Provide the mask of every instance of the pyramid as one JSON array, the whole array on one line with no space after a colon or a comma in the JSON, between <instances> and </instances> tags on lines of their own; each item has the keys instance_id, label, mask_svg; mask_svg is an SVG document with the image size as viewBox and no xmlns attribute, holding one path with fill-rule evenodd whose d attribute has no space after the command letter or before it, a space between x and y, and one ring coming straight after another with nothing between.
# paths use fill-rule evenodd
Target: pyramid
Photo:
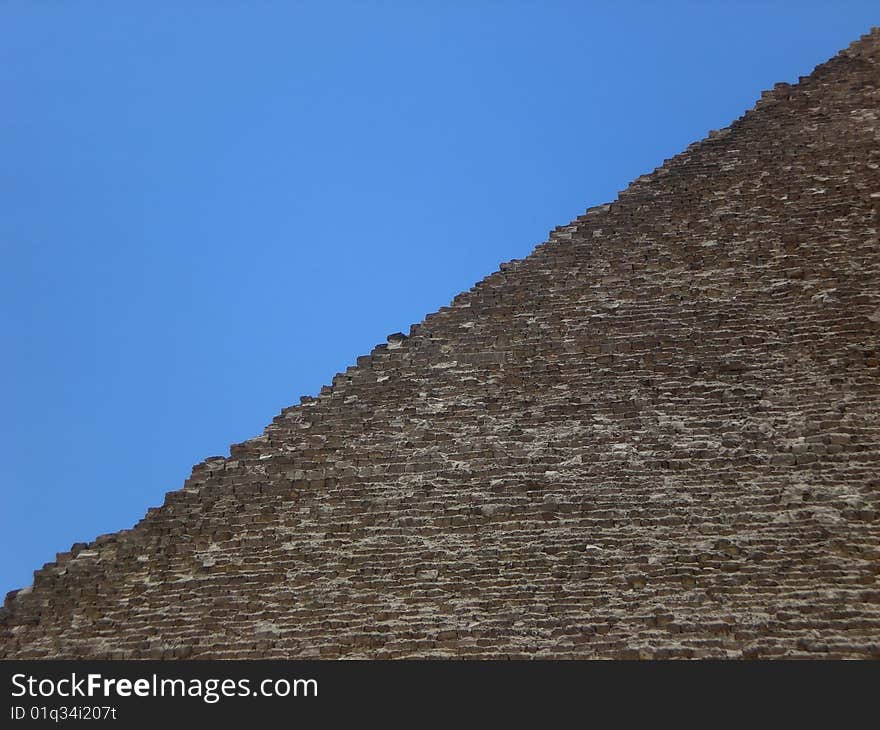
<instances>
[{"instance_id":1,"label":"pyramid","mask_svg":"<svg viewBox=\"0 0 880 730\"><path fill-rule=\"evenodd\" d=\"M794 85L777 84L744 116L632 183L618 198L558 228L526 258L509 262L405 334L393 335L313 397L285 410L258 436L196 466L187 481L134 527L75 546L35 573L33 586L8 594L0 620L0 656L7 658L632 658L875 657L880 655L880 34L877 28Z\"/></svg>"}]
</instances>

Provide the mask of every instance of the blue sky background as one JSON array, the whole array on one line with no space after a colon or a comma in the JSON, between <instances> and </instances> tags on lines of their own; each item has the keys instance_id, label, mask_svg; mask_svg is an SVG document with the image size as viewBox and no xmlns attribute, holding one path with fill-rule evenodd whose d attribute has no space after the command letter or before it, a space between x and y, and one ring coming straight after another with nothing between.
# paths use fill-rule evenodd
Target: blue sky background
<instances>
[{"instance_id":1,"label":"blue sky background","mask_svg":"<svg viewBox=\"0 0 880 730\"><path fill-rule=\"evenodd\" d=\"M880 21L876 2L681 2L675 3L535 2L74 2L0 1L0 297L3 464L0 489L0 593L30 584L33 571L75 542L131 526L185 480L194 464L260 432L278 411L319 388L394 331L405 330L511 258L524 257L555 227L616 196L628 182L739 115L776 81L795 81Z\"/></svg>"}]
</instances>

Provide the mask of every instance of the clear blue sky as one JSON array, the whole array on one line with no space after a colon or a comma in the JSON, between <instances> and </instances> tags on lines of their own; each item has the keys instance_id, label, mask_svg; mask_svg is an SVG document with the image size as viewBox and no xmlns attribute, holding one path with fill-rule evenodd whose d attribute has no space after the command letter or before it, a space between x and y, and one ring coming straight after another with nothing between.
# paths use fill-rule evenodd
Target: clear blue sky
<instances>
[{"instance_id":1,"label":"clear blue sky","mask_svg":"<svg viewBox=\"0 0 880 730\"><path fill-rule=\"evenodd\" d=\"M65 2L0 2L0 297L3 465L0 480L0 593L29 584L34 570L76 542L131 526L187 478L192 465L258 433L280 409L313 393L391 333L406 329L508 260L525 256L552 228L615 196L628 182L739 115L776 81L795 81L880 21L876 2L693 2L689 3L525 2Z\"/></svg>"}]
</instances>

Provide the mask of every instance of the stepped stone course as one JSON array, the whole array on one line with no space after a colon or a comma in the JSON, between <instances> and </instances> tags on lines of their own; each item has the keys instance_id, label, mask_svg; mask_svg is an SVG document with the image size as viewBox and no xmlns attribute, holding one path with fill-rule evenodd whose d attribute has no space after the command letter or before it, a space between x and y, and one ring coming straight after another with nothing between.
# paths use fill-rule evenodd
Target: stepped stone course
<instances>
[{"instance_id":1,"label":"stepped stone course","mask_svg":"<svg viewBox=\"0 0 880 730\"><path fill-rule=\"evenodd\" d=\"M794 85L777 84L744 116L632 183L618 198L559 228L525 260L511 261L405 334L397 333L311 398L279 414L262 434L196 466L188 480L133 528L75 546L35 573L33 586L8 595L0 620L0 658L629 658L880 657L880 30L874 30Z\"/></svg>"}]
</instances>

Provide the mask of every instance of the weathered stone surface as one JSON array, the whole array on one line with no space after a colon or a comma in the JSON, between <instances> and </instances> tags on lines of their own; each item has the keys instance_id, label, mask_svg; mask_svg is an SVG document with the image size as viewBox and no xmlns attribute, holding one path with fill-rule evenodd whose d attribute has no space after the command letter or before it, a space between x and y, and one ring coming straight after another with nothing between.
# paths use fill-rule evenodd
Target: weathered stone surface
<instances>
[{"instance_id":1,"label":"weathered stone surface","mask_svg":"<svg viewBox=\"0 0 880 730\"><path fill-rule=\"evenodd\" d=\"M10 594L0 621L0 657L877 657L880 653L880 315L880 33L874 31L794 85L778 84L748 114L636 181L615 200L558 229L526 259L510 262L404 335L397 333L331 382L320 394L282 412L261 435L197 466L186 483L132 529L77 545L35 573L34 587Z\"/></svg>"}]
</instances>

